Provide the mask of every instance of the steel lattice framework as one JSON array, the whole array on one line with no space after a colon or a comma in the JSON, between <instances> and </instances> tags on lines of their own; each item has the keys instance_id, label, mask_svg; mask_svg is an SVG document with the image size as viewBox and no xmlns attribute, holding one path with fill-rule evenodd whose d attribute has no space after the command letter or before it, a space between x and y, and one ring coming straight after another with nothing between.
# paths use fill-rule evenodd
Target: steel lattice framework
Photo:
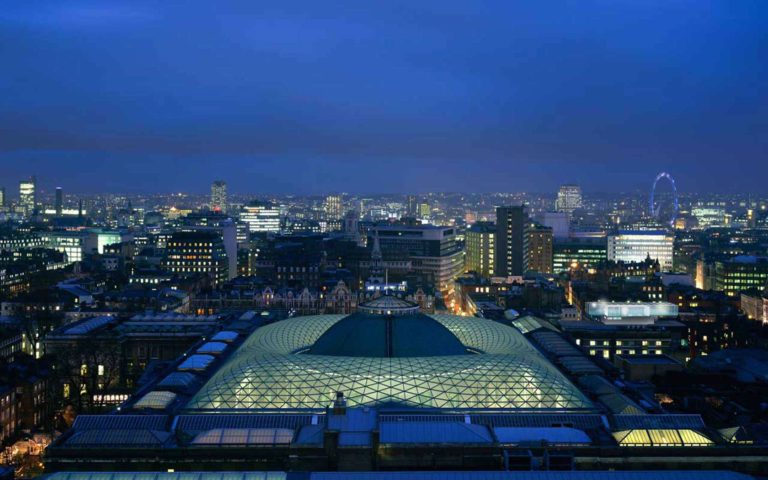
<instances>
[{"instance_id":1,"label":"steel lattice framework","mask_svg":"<svg viewBox=\"0 0 768 480\"><path fill-rule=\"evenodd\" d=\"M587 410L592 408L590 401L571 383L516 330L490 320L446 315L430 315L434 319L444 325L467 347L479 354L431 357L349 357L310 355L304 353L325 331L346 316L342 315L321 315L294 318L258 329L190 401L186 408L191 411L211 411L265 409L300 409L321 410L329 407L337 392L343 392L349 406L371 406L394 405L409 407L464 409Z\"/></svg>"},{"instance_id":2,"label":"steel lattice framework","mask_svg":"<svg viewBox=\"0 0 768 480\"><path fill-rule=\"evenodd\" d=\"M664 219L669 226L673 227L679 211L679 204L676 184L672 176L666 172L661 172L656 177L652 185L649 198L649 212L652 218L659 219L661 209L661 205L656 205L655 197L657 184L660 180L665 179L670 183L673 193L673 206L672 204L673 211L671 217L668 219Z\"/></svg>"}]
</instances>

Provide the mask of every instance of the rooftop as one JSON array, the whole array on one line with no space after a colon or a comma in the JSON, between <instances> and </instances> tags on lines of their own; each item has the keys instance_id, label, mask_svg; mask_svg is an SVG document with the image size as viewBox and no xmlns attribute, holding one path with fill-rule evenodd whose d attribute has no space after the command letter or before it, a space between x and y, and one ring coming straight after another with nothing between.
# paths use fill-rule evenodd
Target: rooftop
<instances>
[{"instance_id":1,"label":"rooftop","mask_svg":"<svg viewBox=\"0 0 768 480\"><path fill-rule=\"evenodd\" d=\"M259 328L236 350L184 408L190 412L230 410L275 409L324 411L334 400L337 392L343 393L348 406L374 406L394 409L433 408L585 411L594 408L590 401L516 329L490 320L437 314L392 316L355 313L351 315L323 315L296 317Z\"/></svg>"}]
</instances>

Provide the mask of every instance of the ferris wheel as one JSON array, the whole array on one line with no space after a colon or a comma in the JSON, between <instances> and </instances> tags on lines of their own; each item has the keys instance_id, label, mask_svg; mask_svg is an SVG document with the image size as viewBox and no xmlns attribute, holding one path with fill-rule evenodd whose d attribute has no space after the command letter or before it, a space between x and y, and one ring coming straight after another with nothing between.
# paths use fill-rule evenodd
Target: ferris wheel
<instances>
[{"instance_id":1,"label":"ferris wheel","mask_svg":"<svg viewBox=\"0 0 768 480\"><path fill-rule=\"evenodd\" d=\"M649 213L652 218L666 223L672 228L679 212L678 196L674 179L668 172L661 172L656 177L651 188L649 200ZM662 216L662 208L665 202L659 201L656 197L656 191L657 185L661 180L666 180L672 188L671 205L668 204Z\"/></svg>"}]
</instances>

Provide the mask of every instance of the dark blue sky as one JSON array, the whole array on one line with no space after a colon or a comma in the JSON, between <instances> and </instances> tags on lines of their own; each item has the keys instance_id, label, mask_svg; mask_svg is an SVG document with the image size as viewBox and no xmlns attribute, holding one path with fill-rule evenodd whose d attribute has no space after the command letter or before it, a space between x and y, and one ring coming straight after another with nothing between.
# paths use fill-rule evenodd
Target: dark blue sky
<instances>
[{"instance_id":1,"label":"dark blue sky","mask_svg":"<svg viewBox=\"0 0 768 480\"><path fill-rule=\"evenodd\" d=\"M19 178L36 172L45 186L61 185L71 191L205 191L213 178L224 178L234 191L260 193L384 192L425 191L548 191L565 182L578 181L587 190L612 191L647 187L660 169L672 172L681 191L768 191L768 0L507 1L281 1L3 0L0 12L0 184L14 190Z\"/></svg>"}]
</instances>

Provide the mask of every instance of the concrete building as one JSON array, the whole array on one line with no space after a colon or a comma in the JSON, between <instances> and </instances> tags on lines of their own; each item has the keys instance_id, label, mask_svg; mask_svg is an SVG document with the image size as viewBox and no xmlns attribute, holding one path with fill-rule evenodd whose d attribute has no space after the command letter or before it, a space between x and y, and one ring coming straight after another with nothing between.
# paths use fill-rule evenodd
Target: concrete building
<instances>
[{"instance_id":1,"label":"concrete building","mask_svg":"<svg viewBox=\"0 0 768 480\"><path fill-rule=\"evenodd\" d=\"M496 209L496 233L495 276L519 276L525 273L528 237L527 230L530 223L525 206L503 206Z\"/></svg>"},{"instance_id":2,"label":"concrete building","mask_svg":"<svg viewBox=\"0 0 768 480\"><path fill-rule=\"evenodd\" d=\"M736 297L740 292L755 289L761 290L768 286L768 257L760 257L749 255L740 255L727 260L722 260L714 262L714 290L723 291L729 296Z\"/></svg>"},{"instance_id":3,"label":"concrete building","mask_svg":"<svg viewBox=\"0 0 768 480\"><path fill-rule=\"evenodd\" d=\"M410 261L412 272L423 278L425 282L437 289L445 291L452 287L454 281L464 270L464 252L457 240L455 228L425 225L421 226L378 226L373 228L369 235L368 244L373 245L377 235L384 261Z\"/></svg>"},{"instance_id":4,"label":"concrete building","mask_svg":"<svg viewBox=\"0 0 768 480\"><path fill-rule=\"evenodd\" d=\"M762 323L768 323L768 291L762 292L758 290L754 290L749 292L742 292L740 296L741 304L741 309L747 316L748 319L758 321Z\"/></svg>"},{"instance_id":5,"label":"concrete building","mask_svg":"<svg viewBox=\"0 0 768 480\"><path fill-rule=\"evenodd\" d=\"M555 238L553 246L553 272L557 274L567 272L572 269L584 268L588 270L596 267L607 260L607 243L605 237L599 238L594 238L586 237L584 238L571 238L559 240Z\"/></svg>"},{"instance_id":6,"label":"concrete building","mask_svg":"<svg viewBox=\"0 0 768 480\"><path fill-rule=\"evenodd\" d=\"M546 212L542 214L541 221L541 225L552 228L554 240L569 238L570 233L570 215L565 212Z\"/></svg>"},{"instance_id":7,"label":"concrete building","mask_svg":"<svg viewBox=\"0 0 768 480\"><path fill-rule=\"evenodd\" d=\"M54 231L46 234L49 247L65 253L69 263L75 263L83 260L89 248L89 242L93 237L91 233L87 231Z\"/></svg>"},{"instance_id":8,"label":"concrete building","mask_svg":"<svg viewBox=\"0 0 768 480\"><path fill-rule=\"evenodd\" d=\"M465 271L470 272L474 272L483 277L489 278L495 276L495 249L496 225L491 222L476 222L467 230L465 235L466 243L466 258Z\"/></svg>"},{"instance_id":9,"label":"concrete building","mask_svg":"<svg viewBox=\"0 0 768 480\"><path fill-rule=\"evenodd\" d=\"M527 260L526 271L534 271L549 274L553 273L553 232L551 228L538 225L531 225L527 230L528 241L527 242L528 247L526 256Z\"/></svg>"},{"instance_id":10,"label":"concrete building","mask_svg":"<svg viewBox=\"0 0 768 480\"><path fill-rule=\"evenodd\" d=\"M674 236L664 231L638 230L636 231L622 231L608 236L607 253L608 260L619 262L641 262L648 258L658 261L662 271L673 271L674 241Z\"/></svg>"},{"instance_id":11,"label":"concrete building","mask_svg":"<svg viewBox=\"0 0 768 480\"><path fill-rule=\"evenodd\" d=\"M652 355L656 356L667 355L680 357L684 355L681 342L686 336L686 325L676 320L679 308L672 303L660 302L588 302L584 321L561 321L561 326L588 355L612 360L617 356L631 357Z\"/></svg>"},{"instance_id":12,"label":"concrete building","mask_svg":"<svg viewBox=\"0 0 768 480\"><path fill-rule=\"evenodd\" d=\"M55 194L55 199L54 208L56 216L61 216L63 212L63 191L61 187L56 187Z\"/></svg>"},{"instance_id":13,"label":"concrete building","mask_svg":"<svg viewBox=\"0 0 768 480\"><path fill-rule=\"evenodd\" d=\"M186 231L174 233L167 243L167 254L163 264L165 270L183 277L200 274L209 276L214 287L222 284L228 279L229 269L229 263L221 235L212 231Z\"/></svg>"}]
</instances>

